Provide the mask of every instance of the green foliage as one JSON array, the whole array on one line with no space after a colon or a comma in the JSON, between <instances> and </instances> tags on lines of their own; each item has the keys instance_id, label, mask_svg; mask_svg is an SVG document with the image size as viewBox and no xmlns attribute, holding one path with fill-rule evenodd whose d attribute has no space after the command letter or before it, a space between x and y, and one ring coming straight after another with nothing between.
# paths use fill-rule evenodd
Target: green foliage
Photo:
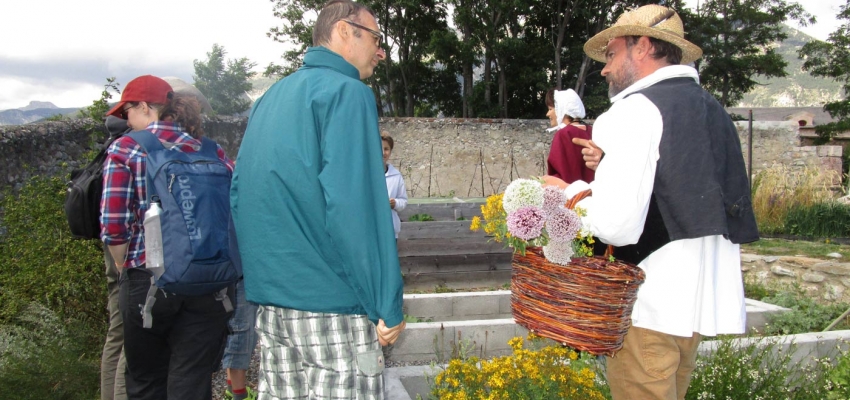
<instances>
[{"instance_id":1,"label":"green foliage","mask_svg":"<svg viewBox=\"0 0 850 400\"><path fill-rule=\"evenodd\" d=\"M434 293L451 293L455 292L455 290L451 288L450 288L443 283L439 283L441 284L436 285L434 289Z\"/></svg>"},{"instance_id":2,"label":"green foliage","mask_svg":"<svg viewBox=\"0 0 850 400\"><path fill-rule=\"evenodd\" d=\"M842 314L850 305L843 303L835 303L827 305L819 304L800 290L778 292L773 296L763 298L762 301L791 309L790 312L769 315L768 320L768 325L765 330L766 335L787 335L821 331ZM845 319L835 329L847 329L850 325Z\"/></svg>"},{"instance_id":3,"label":"green foliage","mask_svg":"<svg viewBox=\"0 0 850 400\"><path fill-rule=\"evenodd\" d=\"M829 386L826 376L831 368L828 358L807 363L796 363L793 356L796 346L792 344L786 345L770 338L749 338L743 341L730 337L720 337L715 350L709 355L698 355L697 360L697 367L693 374L685 399L689 400L730 399L774 399L807 400L823 399Z\"/></svg>"},{"instance_id":4,"label":"green foliage","mask_svg":"<svg viewBox=\"0 0 850 400\"><path fill-rule=\"evenodd\" d=\"M832 390L828 392L827 399L830 400L844 400L850 398L850 354L844 353L839 357L835 366L828 374L828 378L832 385Z\"/></svg>"},{"instance_id":5,"label":"green foliage","mask_svg":"<svg viewBox=\"0 0 850 400\"><path fill-rule=\"evenodd\" d=\"M837 19L844 20L843 24L830 34L826 42L818 41L809 42L800 49L798 57L805 59L803 69L810 72L813 76L817 76L833 78L842 84L845 95L850 93L850 44L850 1L840 7ZM846 96L844 100L827 103L823 109L838 121L817 126L816 131L825 141L836 134L850 130L850 99Z\"/></svg>"},{"instance_id":6,"label":"green foliage","mask_svg":"<svg viewBox=\"0 0 850 400\"><path fill-rule=\"evenodd\" d=\"M703 86L717 98L723 106L728 107L735 104L748 92L759 83L753 79L757 74L761 77L782 77L787 75L785 69L787 64L771 45L788 37L781 25L787 20L795 20L803 25L816 22L813 16L807 13L799 3L782 0L752 0L748 1L728 0L707 0L701 4L696 15L689 18L690 26L686 25L689 39L704 50L704 57L696 62Z\"/></svg>"},{"instance_id":7,"label":"green foliage","mask_svg":"<svg viewBox=\"0 0 850 400\"><path fill-rule=\"evenodd\" d=\"M835 244L832 240L828 239L821 241L793 240L789 240L769 238L763 238L758 241L751 243L742 245L742 251L764 255L802 255L808 257L823 259L831 259L827 255L831 253L839 253L845 258L850 258L850 245Z\"/></svg>"},{"instance_id":8,"label":"green foliage","mask_svg":"<svg viewBox=\"0 0 850 400\"><path fill-rule=\"evenodd\" d=\"M112 91L120 95L119 84L114 77L109 77L105 85L100 98L93 101L91 105L80 110L79 114L81 118L85 119L84 129L90 133L93 144L101 142L101 138L97 137L98 132L102 132L106 115L110 108L109 100L113 97Z\"/></svg>"},{"instance_id":9,"label":"green foliage","mask_svg":"<svg viewBox=\"0 0 850 400\"><path fill-rule=\"evenodd\" d=\"M412 215L408 218L408 222L418 222L435 221L435 220L431 215L423 213L419 214L416 214Z\"/></svg>"},{"instance_id":10,"label":"green foliage","mask_svg":"<svg viewBox=\"0 0 850 400\"><path fill-rule=\"evenodd\" d=\"M54 312L36 303L30 303L13 319L0 326L0 393L15 394L6 397L34 399L90 400L96 397L99 385L99 355L96 350L86 347L89 327L76 321L62 319Z\"/></svg>"},{"instance_id":11,"label":"green foliage","mask_svg":"<svg viewBox=\"0 0 850 400\"><path fill-rule=\"evenodd\" d=\"M102 344L102 334L106 331L107 323L105 281L103 275L104 266L101 243L95 240L76 240L71 237L63 210L66 187L63 178L35 176L16 193L8 189L0 203L3 212L1 225L5 229L0 236L0 324L10 324L32 302L37 302L56 312L62 320L76 320L88 327L86 339L78 342L86 349L89 356L97 356L97 350Z\"/></svg>"},{"instance_id":12,"label":"green foliage","mask_svg":"<svg viewBox=\"0 0 850 400\"><path fill-rule=\"evenodd\" d=\"M227 60L225 65L226 50L221 46L214 43L212 50L208 52L206 61L194 60L195 74L194 78L196 87L208 100L213 110L217 113L223 115L231 115L238 114L250 108L251 102L245 94L253 88L248 80L256 74L250 70L257 65L245 58Z\"/></svg>"},{"instance_id":13,"label":"green foliage","mask_svg":"<svg viewBox=\"0 0 850 400\"><path fill-rule=\"evenodd\" d=\"M796 206L790 209L785 219L785 229L789 234L810 237L824 238L837 237L850 237L850 206L834 201L831 201L809 205Z\"/></svg>"},{"instance_id":14,"label":"green foliage","mask_svg":"<svg viewBox=\"0 0 850 400\"><path fill-rule=\"evenodd\" d=\"M776 296L779 292L775 289L766 287L766 286L756 282L749 280L744 280L744 290L745 298L762 301L761 300L769 297Z\"/></svg>"},{"instance_id":15,"label":"green foliage","mask_svg":"<svg viewBox=\"0 0 850 400\"><path fill-rule=\"evenodd\" d=\"M759 231L763 233L787 233L786 224L786 219L791 209L810 206L829 201L833 196L831 189L839 179L834 173L817 168L809 167L802 169L793 169L783 165L776 165L761 171L755 176L753 183L753 207Z\"/></svg>"}]
</instances>

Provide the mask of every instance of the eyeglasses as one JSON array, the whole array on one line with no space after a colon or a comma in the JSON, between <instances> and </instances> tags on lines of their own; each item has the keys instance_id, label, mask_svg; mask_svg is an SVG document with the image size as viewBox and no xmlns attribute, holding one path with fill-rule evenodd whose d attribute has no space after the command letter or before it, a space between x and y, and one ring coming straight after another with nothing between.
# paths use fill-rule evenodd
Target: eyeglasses
<instances>
[{"instance_id":1,"label":"eyeglasses","mask_svg":"<svg viewBox=\"0 0 850 400\"><path fill-rule=\"evenodd\" d=\"M376 44L379 48L383 40L383 35L380 31L376 31L359 24L346 19L341 20L355 27L365 30L374 36L376 40Z\"/></svg>"},{"instance_id":2,"label":"eyeglasses","mask_svg":"<svg viewBox=\"0 0 850 400\"><path fill-rule=\"evenodd\" d=\"M122 115L121 115L124 120L128 119L128 111L133 108L137 107L141 104L139 103L135 103L137 104L134 104L124 107L122 111Z\"/></svg>"}]
</instances>

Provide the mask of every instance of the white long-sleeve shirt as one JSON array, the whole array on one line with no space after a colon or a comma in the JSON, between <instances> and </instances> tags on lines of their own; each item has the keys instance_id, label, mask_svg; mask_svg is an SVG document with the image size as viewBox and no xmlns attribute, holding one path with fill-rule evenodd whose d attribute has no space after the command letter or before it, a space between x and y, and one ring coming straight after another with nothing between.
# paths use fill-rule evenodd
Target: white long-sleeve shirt
<instances>
[{"instance_id":1,"label":"white long-sleeve shirt","mask_svg":"<svg viewBox=\"0 0 850 400\"><path fill-rule=\"evenodd\" d=\"M597 168L594 183L575 182L565 190L569 197L586 189L592 189L592 195L577 204L588 212L582 221L590 231L604 242L618 247L636 243L643 230L652 194L663 126L660 110L642 94L626 96L663 80L676 77L690 77L699 82L696 70L686 66L667 66L638 81L613 98L611 108L597 119L594 126L594 141L606 154ZM746 328L746 312L740 263L740 246L720 236L671 241L638 264L645 272L647 278L639 289L632 315L632 325L677 336L690 337L694 331L706 336L743 333Z\"/></svg>"},{"instance_id":2,"label":"white long-sleeve shirt","mask_svg":"<svg viewBox=\"0 0 850 400\"><path fill-rule=\"evenodd\" d=\"M397 212L403 210L406 206L408 199L404 180L401 174L393 165L388 163L387 166L387 170L385 174L388 194L390 199L396 199L395 207L392 210L392 219L396 238L398 238L398 234L400 231L400 219Z\"/></svg>"}]
</instances>

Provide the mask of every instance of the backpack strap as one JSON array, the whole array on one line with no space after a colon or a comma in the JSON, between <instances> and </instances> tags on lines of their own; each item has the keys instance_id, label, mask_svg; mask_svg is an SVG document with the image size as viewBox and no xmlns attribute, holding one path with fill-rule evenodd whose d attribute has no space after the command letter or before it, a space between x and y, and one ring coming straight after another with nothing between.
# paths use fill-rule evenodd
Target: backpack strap
<instances>
[{"instance_id":1,"label":"backpack strap","mask_svg":"<svg viewBox=\"0 0 850 400\"><path fill-rule=\"evenodd\" d=\"M165 148L159 140L154 133L148 130L140 131L133 132L127 135L131 138L138 144L139 144L146 153L150 153L154 151L164 150Z\"/></svg>"},{"instance_id":2,"label":"backpack strap","mask_svg":"<svg viewBox=\"0 0 850 400\"><path fill-rule=\"evenodd\" d=\"M148 155L152 152L165 150L165 148L153 132L149 130L142 131L138 131L125 135L132 139L141 146L143 151ZM149 205L154 195L158 197L154 184L150 178L150 174L146 174L146 187L147 201ZM150 165L146 165L146 169L150 167Z\"/></svg>"},{"instance_id":3,"label":"backpack strap","mask_svg":"<svg viewBox=\"0 0 850 400\"><path fill-rule=\"evenodd\" d=\"M211 158L218 159L218 155L217 152L218 146L216 142L204 136L200 139L202 144L200 150L199 148L198 153L206 157Z\"/></svg>"}]
</instances>

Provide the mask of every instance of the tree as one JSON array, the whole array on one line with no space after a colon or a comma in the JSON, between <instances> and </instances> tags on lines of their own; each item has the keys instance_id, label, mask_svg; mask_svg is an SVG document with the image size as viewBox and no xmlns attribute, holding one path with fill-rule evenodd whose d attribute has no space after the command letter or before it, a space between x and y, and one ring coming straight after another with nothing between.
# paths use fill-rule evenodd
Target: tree
<instances>
[{"instance_id":1,"label":"tree","mask_svg":"<svg viewBox=\"0 0 850 400\"><path fill-rule=\"evenodd\" d=\"M826 41L812 41L803 46L798 53L799 57L804 60L803 69L810 72L813 76L830 77L842 83L845 95L850 95L850 0L846 4L841 6L837 18L845 21L837 30L831 33ZM816 131L824 142L828 141L835 133L850 131L850 98L846 96L844 100L827 103L824 108L833 118L837 117L838 121L816 126Z\"/></svg>"},{"instance_id":2,"label":"tree","mask_svg":"<svg viewBox=\"0 0 850 400\"><path fill-rule=\"evenodd\" d=\"M805 11L799 3L782 0L706 0L693 16L683 12L683 18L688 25L688 39L702 48L704 55L696 64L703 86L716 97L724 107L732 106L740 100L742 96L758 84L754 77L758 75L765 78L787 76L785 70L787 63L774 51L773 44L788 38L780 26L787 20L795 20L804 25L815 22L815 18Z\"/></svg>"},{"instance_id":3,"label":"tree","mask_svg":"<svg viewBox=\"0 0 850 400\"><path fill-rule=\"evenodd\" d=\"M284 65L269 64L264 72L265 76L286 76L296 71L302 64L304 55L308 47L312 45L312 35L313 25L311 21L315 21L325 1L321 0L271 0L274 4L273 13L275 17L279 18L283 21L281 26L272 27L267 34L272 40L293 46L282 55Z\"/></svg>"},{"instance_id":4,"label":"tree","mask_svg":"<svg viewBox=\"0 0 850 400\"><path fill-rule=\"evenodd\" d=\"M227 60L225 69L225 59L226 51L221 45L214 44L211 52L207 52L207 61L194 60L195 77L193 77L197 88L208 100L215 113L225 115L238 114L248 109L251 105L251 101L245 94L253 88L248 80L256 74L250 70L257 65L245 58Z\"/></svg>"}]
</instances>

